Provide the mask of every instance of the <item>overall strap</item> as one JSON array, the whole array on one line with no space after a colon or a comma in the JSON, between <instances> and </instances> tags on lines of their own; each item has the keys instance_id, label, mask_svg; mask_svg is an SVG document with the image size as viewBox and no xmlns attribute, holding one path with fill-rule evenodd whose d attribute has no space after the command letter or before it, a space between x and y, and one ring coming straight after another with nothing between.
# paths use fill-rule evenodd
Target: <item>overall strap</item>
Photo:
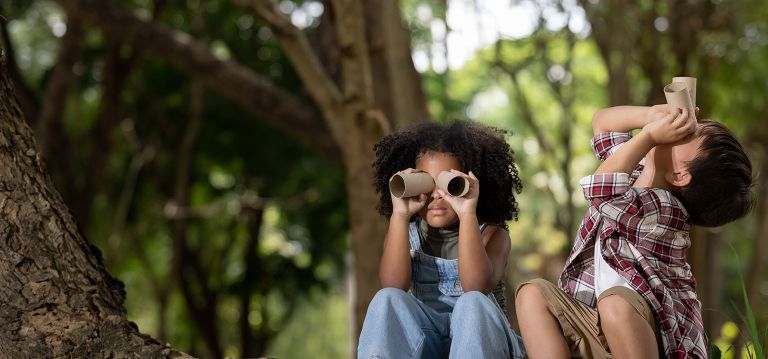
<instances>
[{"instance_id":1,"label":"overall strap","mask_svg":"<svg viewBox=\"0 0 768 359\"><path fill-rule=\"evenodd\" d=\"M417 251L421 250L421 243L418 232L418 226L417 221L413 221L409 223L408 231L410 246L410 251L412 256Z\"/></svg>"}]
</instances>

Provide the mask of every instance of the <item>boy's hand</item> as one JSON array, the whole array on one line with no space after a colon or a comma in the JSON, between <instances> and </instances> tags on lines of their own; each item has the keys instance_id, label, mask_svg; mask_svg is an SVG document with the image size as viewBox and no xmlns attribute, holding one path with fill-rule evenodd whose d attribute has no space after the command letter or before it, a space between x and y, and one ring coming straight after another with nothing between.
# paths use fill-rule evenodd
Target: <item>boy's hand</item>
<instances>
[{"instance_id":1,"label":"boy's hand","mask_svg":"<svg viewBox=\"0 0 768 359\"><path fill-rule=\"evenodd\" d=\"M392 216L397 215L403 216L409 219L422 208L423 208L427 201L427 194L422 193L417 196L402 198L398 198L391 194L391 199L393 206ZM404 174L422 172L413 168L409 168L398 172L395 174Z\"/></svg>"},{"instance_id":2,"label":"boy's hand","mask_svg":"<svg viewBox=\"0 0 768 359\"><path fill-rule=\"evenodd\" d=\"M645 115L645 119L646 123L649 123L660 118L655 117L657 113L668 114L673 111L668 104L659 104L653 106L648 109ZM695 107L695 115L697 119L700 111L700 107Z\"/></svg>"},{"instance_id":3,"label":"boy's hand","mask_svg":"<svg viewBox=\"0 0 768 359\"><path fill-rule=\"evenodd\" d=\"M657 108L658 105L651 108L657 110L649 110L650 121L647 125L643 127L642 132L646 132L654 145L668 144L677 142L696 132L697 121L695 116L689 116L689 110L683 109L679 112L666 113L661 111L661 108Z\"/></svg>"}]
</instances>

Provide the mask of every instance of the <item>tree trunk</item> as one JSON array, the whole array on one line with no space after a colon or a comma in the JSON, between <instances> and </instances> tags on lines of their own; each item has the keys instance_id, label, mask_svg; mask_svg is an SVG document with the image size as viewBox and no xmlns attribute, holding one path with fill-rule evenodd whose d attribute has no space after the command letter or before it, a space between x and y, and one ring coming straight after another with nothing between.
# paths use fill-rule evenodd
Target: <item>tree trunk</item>
<instances>
[{"instance_id":1,"label":"tree trunk","mask_svg":"<svg viewBox=\"0 0 768 359\"><path fill-rule=\"evenodd\" d=\"M80 233L61 197L55 190L38 154L32 134L24 119L2 57L0 63L0 344L0 357L14 358L39 357L188 357L139 332L135 326L126 319L124 304L125 294L122 284L107 272L98 249L90 245Z\"/></svg>"}]
</instances>

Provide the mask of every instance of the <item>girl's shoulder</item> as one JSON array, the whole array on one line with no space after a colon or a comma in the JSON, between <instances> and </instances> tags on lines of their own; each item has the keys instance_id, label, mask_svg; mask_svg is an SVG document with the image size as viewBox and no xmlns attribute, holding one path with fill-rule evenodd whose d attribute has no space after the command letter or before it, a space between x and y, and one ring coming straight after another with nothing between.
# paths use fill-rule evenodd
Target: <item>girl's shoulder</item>
<instances>
[{"instance_id":1,"label":"girl's shoulder","mask_svg":"<svg viewBox=\"0 0 768 359\"><path fill-rule=\"evenodd\" d=\"M507 230L498 225L492 224L484 224L482 227L481 233L484 244L487 244L489 240L495 236L503 236L508 238L508 234Z\"/></svg>"}]
</instances>

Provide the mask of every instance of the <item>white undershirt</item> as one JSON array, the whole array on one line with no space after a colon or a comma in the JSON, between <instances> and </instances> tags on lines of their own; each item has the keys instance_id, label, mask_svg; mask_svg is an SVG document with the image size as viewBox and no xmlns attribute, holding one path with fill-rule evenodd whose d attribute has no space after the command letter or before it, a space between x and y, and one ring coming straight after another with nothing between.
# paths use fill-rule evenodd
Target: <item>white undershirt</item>
<instances>
[{"instance_id":1,"label":"white undershirt","mask_svg":"<svg viewBox=\"0 0 768 359\"><path fill-rule=\"evenodd\" d=\"M594 248L594 288L596 297L599 297L604 291L613 287L620 286L626 287L632 289L627 280L620 276L604 259L601 253L601 242L599 238L597 238Z\"/></svg>"}]
</instances>

